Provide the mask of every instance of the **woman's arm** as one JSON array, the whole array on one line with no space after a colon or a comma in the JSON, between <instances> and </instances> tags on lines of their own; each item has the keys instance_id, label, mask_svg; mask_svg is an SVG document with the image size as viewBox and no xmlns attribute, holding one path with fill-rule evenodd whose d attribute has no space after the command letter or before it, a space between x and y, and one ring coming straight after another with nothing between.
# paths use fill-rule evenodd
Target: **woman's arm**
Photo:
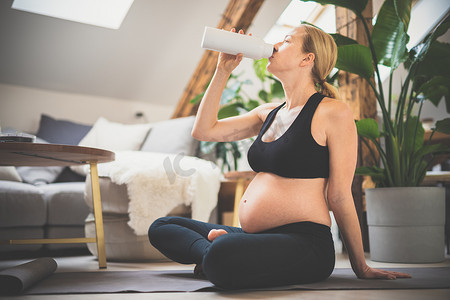
<instances>
[{"instance_id":1,"label":"woman's arm","mask_svg":"<svg viewBox=\"0 0 450 300\"><path fill-rule=\"evenodd\" d=\"M330 157L330 172L327 195L330 208L333 212L343 238L346 247L348 251L352 269L359 278L379 278L394 279L398 277L410 277L408 274L381 270L371 268L366 264L363 247L360 226L356 211L354 204L351 188L357 161L357 133L351 109L345 104L339 101L334 101L326 105L330 105L325 111L327 118L326 134Z\"/></svg>"},{"instance_id":2,"label":"woman's arm","mask_svg":"<svg viewBox=\"0 0 450 300\"><path fill-rule=\"evenodd\" d=\"M216 70L211 82L200 104L196 117L192 132L192 136L198 140L209 141L234 141L243 139L257 135L258 132L263 122L260 116L262 112L267 105L264 104L245 114L220 120L217 119L220 99L229 77L234 69L238 66L242 59L242 54L236 55L231 55L220 53ZM239 33L243 34L242 29Z\"/></svg>"}]
</instances>

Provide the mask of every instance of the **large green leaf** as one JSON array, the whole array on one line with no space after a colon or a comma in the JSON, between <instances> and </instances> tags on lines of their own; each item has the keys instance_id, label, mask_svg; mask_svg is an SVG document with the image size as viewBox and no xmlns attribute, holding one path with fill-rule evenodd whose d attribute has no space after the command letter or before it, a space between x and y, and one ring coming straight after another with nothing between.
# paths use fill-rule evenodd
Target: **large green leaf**
<instances>
[{"instance_id":1,"label":"large green leaf","mask_svg":"<svg viewBox=\"0 0 450 300\"><path fill-rule=\"evenodd\" d=\"M304 2L309 2L311 1L316 2L322 5L326 5L329 4L347 8L351 10L357 14L361 14L362 12L365 8L367 4L368 0L300 0Z\"/></svg>"},{"instance_id":2,"label":"large green leaf","mask_svg":"<svg viewBox=\"0 0 450 300\"><path fill-rule=\"evenodd\" d=\"M221 107L218 112L218 119L221 119L238 115L240 114L239 108L242 107L242 104L238 103L230 103L232 104L228 104Z\"/></svg>"},{"instance_id":3,"label":"large green leaf","mask_svg":"<svg viewBox=\"0 0 450 300\"><path fill-rule=\"evenodd\" d=\"M404 151L407 153L411 153L416 151L423 145L424 139L424 130L422 124L416 116L411 116L407 121L405 125L404 134L404 147L405 147Z\"/></svg>"},{"instance_id":4,"label":"large green leaf","mask_svg":"<svg viewBox=\"0 0 450 300\"><path fill-rule=\"evenodd\" d=\"M441 132L446 134L450 134L450 118L447 118L436 122L436 131Z\"/></svg>"},{"instance_id":5,"label":"large green leaf","mask_svg":"<svg viewBox=\"0 0 450 300\"><path fill-rule=\"evenodd\" d=\"M435 42L438 37L446 33L447 31L450 27L450 17L447 17L432 33L428 34L424 40L424 42L412 48L410 52L410 59L414 62L423 60L424 58L428 53L429 48L431 44Z\"/></svg>"},{"instance_id":6,"label":"large green leaf","mask_svg":"<svg viewBox=\"0 0 450 300\"><path fill-rule=\"evenodd\" d=\"M380 133L379 131L377 122L373 119L369 118L365 119L362 119L356 122L357 131L358 135L374 140L380 137Z\"/></svg>"},{"instance_id":7,"label":"large green leaf","mask_svg":"<svg viewBox=\"0 0 450 300\"><path fill-rule=\"evenodd\" d=\"M340 34L336 33L334 34L330 34L333 38L337 46L341 46L353 44L357 44L359 43L355 40Z\"/></svg>"},{"instance_id":8,"label":"large green leaf","mask_svg":"<svg viewBox=\"0 0 450 300\"><path fill-rule=\"evenodd\" d=\"M409 24L410 21L412 4L413 0L394 0L393 3L395 10L396 13L398 17L402 22L404 24L405 30L406 31L407 31Z\"/></svg>"},{"instance_id":9,"label":"large green leaf","mask_svg":"<svg viewBox=\"0 0 450 300\"><path fill-rule=\"evenodd\" d=\"M372 58L371 53L369 48L365 46L357 44L351 44L338 47L338 56L336 64L336 68L353 73L357 74L364 78L368 79L372 76L374 71L373 69Z\"/></svg>"},{"instance_id":10,"label":"large green leaf","mask_svg":"<svg viewBox=\"0 0 450 300\"><path fill-rule=\"evenodd\" d=\"M268 93L264 90L260 90L258 94L259 98L265 102L267 102L265 103L269 102L269 97Z\"/></svg>"},{"instance_id":11,"label":"large green leaf","mask_svg":"<svg viewBox=\"0 0 450 300\"><path fill-rule=\"evenodd\" d=\"M189 103L195 104L199 102L203 97L205 93L206 92L203 92L197 95L189 101L191 102Z\"/></svg>"},{"instance_id":12,"label":"large green leaf","mask_svg":"<svg viewBox=\"0 0 450 300\"><path fill-rule=\"evenodd\" d=\"M321 30L324 31L323 29L312 23L302 20L301 19L300 24L304 25L303 24L309 25L316 28Z\"/></svg>"},{"instance_id":13,"label":"large green leaf","mask_svg":"<svg viewBox=\"0 0 450 300\"><path fill-rule=\"evenodd\" d=\"M259 106L260 105L259 101L251 99L245 104L244 103L244 108L248 111L250 111L255 108Z\"/></svg>"},{"instance_id":14,"label":"large green leaf","mask_svg":"<svg viewBox=\"0 0 450 300\"><path fill-rule=\"evenodd\" d=\"M430 100L436 107L444 96L445 100L447 113L450 113L450 101L449 88L450 68L447 67L450 65L450 44L437 41L435 41L429 45L423 45L415 59L415 63L417 67L413 81L413 89L418 93L423 93L426 98ZM427 51L423 50L425 47Z\"/></svg>"},{"instance_id":15,"label":"large green leaf","mask_svg":"<svg viewBox=\"0 0 450 300\"><path fill-rule=\"evenodd\" d=\"M270 88L272 99L275 98L281 99L285 97L285 95L283 87L280 81L274 78L274 80L270 87Z\"/></svg>"},{"instance_id":16,"label":"large green leaf","mask_svg":"<svg viewBox=\"0 0 450 300\"><path fill-rule=\"evenodd\" d=\"M447 14L447 18L440 24L438 26L434 32L433 31L434 39L436 39L446 33L447 31L450 27L450 16L448 15Z\"/></svg>"},{"instance_id":17,"label":"large green leaf","mask_svg":"<svg viewBox=\"0 0 450 300\"><path fill-rule=\"evenodd\" d=\"M404 62L408 58L408 54L406 46L409 41L409 36L406 34L402 34L399 39L395 44L394 42L394 48L391 54L391 58L389 62L389 64L392 70L393 70L397 69L400 64Z\"/></svg>"},{"instance_id":18,"label":"large green leaf","mask_svg":"<svg viewBox=\"0 0 450 300\"><path fill-rule=\"evenodd\" d=\"M448 146L441 144L433 144L431 145L425 145L421 147L418 151L414 153L413 158L414 161L419 161L423 160L423 157L429 154L445 153L447 152L448 153L450 149Z\"/></svg>"},{"instance_id":19,"label":"large green leaf","mask_svg":"<svg viewBox=\"0 0 450 300\"><path fill-rule=\"evenodd\" d=\"M362 167L358 167L355 172L356 175L359 175L370 176L374 182L378 184L379 183L385 181L385 170L381 168L374 166L370 167L364 166Z\"/></svg>"},{"instance_id":20,"label":"large green leaf","mask_svg":"<svg viewBox=\"0 0 450 300\"><path fill-rule=\"evenodd\" d=\"M418 64L416 76L420 76L418 75L439 76L450 77L450 44L438 41L434 41L428 48L427 52L422 54L423 56L421 60Z\"/></svg>"},{"instance_id":21,"label":"large green leaf","mask_svg":"<svg viewBox=\"0 0 450 300\"><path fill-rule=\"evenodd\" d=\"M267 58L262 58L264 59L255 60L253 64L253 66L255 73L259 79L263 82L266 80L266 76L270 73L265 69L267 68L268 60Z\"/></svg>"},{"instance_id":22,"label":"large green leaf","mask_svg":"<svg viewBox=\"0 0 450 300\"><path fill-rule=\"evenodd\" d=\"M412 0L403 0L402 4L400 4L395 0L386 0L383 4L378 14L376 23L372 32L372 38L378 63L391 67L395 70L399 64L407 59L407 52L406 45L409 40L409 36L406 34L411 12Z\"/></svg>"},{"instance_id":23,"label":"large green leaf","mask_svg":"<svg viewBox=\"0 0 450 300\"><path fill-rule=\"evenodd\" d=\"M436 76L431 79L423 84L419 89L418 93L423 93L424 97L429 100L437 107L440 101L443 97L450 98L450 78L441 76ZM446 108L449 108L448 104Z\"/></svg>"},{"instance_id":24,"label":"large green leaf","mask_svg":"<svg viewBox=\"0 0 450 300\"><path fill-rule=\"evenodd\" d=\"M245 83L240 81L236 81L231 84L231 87L229 87L225 88L223 92L220 100L220 104L226 104L235 99L238 97L241 89L242 84L244 84Z\"/></svg>"}]
</instances>

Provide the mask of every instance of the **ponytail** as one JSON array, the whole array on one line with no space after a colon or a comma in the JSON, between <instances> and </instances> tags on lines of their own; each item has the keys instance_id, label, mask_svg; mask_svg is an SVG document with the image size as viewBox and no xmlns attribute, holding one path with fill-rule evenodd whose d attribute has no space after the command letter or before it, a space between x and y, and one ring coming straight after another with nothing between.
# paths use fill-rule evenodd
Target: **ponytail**
<instances>
[{"instance_id":1,"label":"ponytail","mask_svg":"<svg viewBox=\"0 0 450 300\"><path fill-rule=\"evenodd\" d=\"M329 83L325 81L320 83L321 82L316 83L316 90L323 95L327 97L336 99L340 99L340 95L338 91L334 86Z\"/></svg>"},{"instance_id":2,"label":"ponytail","mask_svg":"<svg viewBox=\"0 0 450 300\"><path fill-rule=\"evenodd\" d=\"M338 91L335 87L325 81L325 79L331 72L335 65L337 58L337 46L332 36L317 28L310 25L304 24L300 26L305 29L305 34L303 37L303 53L315 53L315 58L314 65L312 69L312 74L315 84L316 90L327 97L338 99L340 98Z\"/></svg>"}]
</instances>

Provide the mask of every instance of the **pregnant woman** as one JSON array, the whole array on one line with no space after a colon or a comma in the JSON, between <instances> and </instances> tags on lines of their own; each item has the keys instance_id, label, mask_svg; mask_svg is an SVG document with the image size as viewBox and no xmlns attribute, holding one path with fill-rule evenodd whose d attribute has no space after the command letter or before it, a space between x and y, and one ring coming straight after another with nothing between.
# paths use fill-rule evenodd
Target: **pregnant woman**
<instances>
[{"instance_id":1,"label":"pregnant woman","mask_svg":"<svg viewBox=\"0 0 450 300\"><path fill-rule=\"evenodd\" d=\"M324 280L332 273L335 261L334 247L330 227L331 223L329 208L333 211L349 255L352 268L358 278L375 278L394 279L398 277L410 277L406 274L369 268L365 260L359 223L353 201L351 189L357 158L357 135L352 112L348 106L339 100L336 90L324 80L336 64L337 48L331 36L313 26L303 25L291 31L282 42L276 44L267 67L282 83L286 96L285 103L264 103L246 114L217 120L219 102L229 76L242 60L242 55L220 54L215 74L200 104L192 134L195 138L205 141L234 141L257 136L248 153L249 164L257 173L242 197L239 208L240 228L206 223L179 217L166 217L156 220L149 229L149 241L168 258L183 264L197 264L194 272L203 274L215 285L228 289L251 288L307 283Z\"/></svg>"}]
</instances>

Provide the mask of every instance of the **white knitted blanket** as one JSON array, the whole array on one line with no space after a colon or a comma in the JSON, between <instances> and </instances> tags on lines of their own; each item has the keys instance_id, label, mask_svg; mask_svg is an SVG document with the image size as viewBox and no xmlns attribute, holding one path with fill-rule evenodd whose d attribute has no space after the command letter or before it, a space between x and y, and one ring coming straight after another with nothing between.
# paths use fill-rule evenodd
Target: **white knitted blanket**
<instances>
[{"instance_id":1,"label":"white knitted blanket","mask_svg":"<svg viewBox=\"0 0 450 300\"><path fill-rule=\"evenodd\" d=\"M126 184L130 200L129 207L129 214L130 220L128 224L137 235L146 235L149 227L153 221L160 217L165 216L181 203L191 207L193 219L207 222L212 211L217 205L221 171L214 163L199 158L177 154L169 154L153 152L131 151L115 151L116 157L115 161L98 165L99 176L107 176L116 184Z\"/></svg>"}]
</instances>

